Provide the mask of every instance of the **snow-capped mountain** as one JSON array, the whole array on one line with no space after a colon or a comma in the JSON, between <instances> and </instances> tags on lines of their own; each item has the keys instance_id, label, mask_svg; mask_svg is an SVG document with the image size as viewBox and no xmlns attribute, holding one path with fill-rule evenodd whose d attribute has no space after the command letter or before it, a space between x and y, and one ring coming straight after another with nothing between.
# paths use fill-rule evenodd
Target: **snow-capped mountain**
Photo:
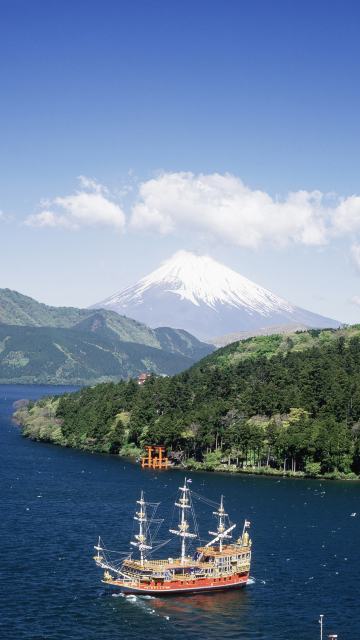
<instances>
[{"instance_id":1,"label":"snow-capped mountain","mask_svg":"<svg viewBox=\"0 0 360 640\"><path fill-rule=\"evenodd\" d=\"M92 307L110 309L134 319L144 322L154 328L164 326L184 329L202 340L208 340L221 335L242 331L247 331L271 325L299 322L310 327L339 327L339 322L310 312L295 306L207 256L198 256L190 252L180 251L161 267L131 286Z\"/></svg>"}]
</instances>

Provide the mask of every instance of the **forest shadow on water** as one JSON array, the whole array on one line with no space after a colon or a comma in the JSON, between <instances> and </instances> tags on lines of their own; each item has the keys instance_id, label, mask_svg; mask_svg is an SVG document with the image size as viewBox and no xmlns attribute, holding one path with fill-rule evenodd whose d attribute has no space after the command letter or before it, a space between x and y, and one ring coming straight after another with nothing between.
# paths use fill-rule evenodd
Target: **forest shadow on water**
<instances>
[{"instance_id":1,"label":"forest shadow on water","mask_svg":"<svg viewBox=\"0 0 360 640\"><path fill-rule=\"evenodd\" d=\"M358 569L360 485L353 482L284 479L199 472L192 472L192 490L217 502L223 494L227 513L240 531L245 518L250 519L253 557L247 588L236 591L163 598L123 596L101 582L103 575L92 559L99 534L109 548L129 551L135 505L143 488L147 500L159 503L158 516L165 519L159 534L160 539L168 539L177 490L183 483L186 472L172 469L165 471L143 469L131 460L34 442L21 437L20 429L11 422L13 402L23 397L36 399L45 394L60 392L53 387L34 387L4 386L0 389L1 521L2 544L1 561L0 635L5 638L40 640L142 638L170 639L177 633L194 640L208 638L288 640L299 636L312 640L320 637L319 615L324 614L324 635L338 634L339 640L353 640L357 635L360 624L357 602L360 584ZM202 535L206 536L211 524L200 502L196 509ZM178 540L159 550L159 557L178 554Z\"/></svg>"}]
</instances>

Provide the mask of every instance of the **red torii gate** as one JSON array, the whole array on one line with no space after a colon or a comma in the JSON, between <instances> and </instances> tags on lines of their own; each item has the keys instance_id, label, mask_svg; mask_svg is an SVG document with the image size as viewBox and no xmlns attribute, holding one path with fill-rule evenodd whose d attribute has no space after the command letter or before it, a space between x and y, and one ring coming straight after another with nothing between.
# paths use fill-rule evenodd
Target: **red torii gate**
<instances>
[{"instance_id":1,"label":"red torii gate","mask_svg":"<svg viewBox=\"0 0 360 640\"><path fill-rule=\"evenodd\" d=\"M147 456L142 457L142 467L163 468L168 469L168 459L165 455L165 449L166 449L164 445L145 445L145 449L147 450ZM154 453L154 457L152 457L152 453Z\"/></svg>"}]
</instances>

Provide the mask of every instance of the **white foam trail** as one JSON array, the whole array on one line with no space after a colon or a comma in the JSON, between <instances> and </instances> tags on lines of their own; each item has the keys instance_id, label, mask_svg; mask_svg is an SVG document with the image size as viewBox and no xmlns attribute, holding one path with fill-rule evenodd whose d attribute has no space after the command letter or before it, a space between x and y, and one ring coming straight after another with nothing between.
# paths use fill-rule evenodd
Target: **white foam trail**
<instances>
[{"instance_id":1,"label":"white foam trail","mask_svg":"<svg viewBox=\"0 0 360 640\"><path fill-rule=\"evenodd\" d=\"M247 584L254 584L256 582L255 578L251 577L250 576L247 582Z\"/></svg>"}]
</instances>

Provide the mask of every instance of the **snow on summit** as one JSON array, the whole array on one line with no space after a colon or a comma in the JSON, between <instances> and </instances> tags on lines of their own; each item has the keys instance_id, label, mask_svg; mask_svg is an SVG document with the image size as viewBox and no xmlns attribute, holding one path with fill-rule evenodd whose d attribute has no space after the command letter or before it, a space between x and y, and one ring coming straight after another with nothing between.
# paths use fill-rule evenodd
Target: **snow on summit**
<instances>
[{"instance_id":1,"label":"snow on summit","mask_svg":"<svg viewBox=\"0 0 360 640\"><path fill-rule=\"evenodd\" d=\"M200 301L215 309L218 302L235 307L245 306L249 309L260 311L278 309L280 305L290 311L292 305L221 264L207 256L198 256L190 252L180 251L164 265L132 286L108 299L116 302L121 302L126 299L139 298L146 291L152 287L166 285L167 291L176 294L182 299L186 299L198 306Z\"/></svg>"},{"instance_id":2,"label":"snow on summit","mask_svg":"<svg viewBox=\"0 0 360 640\"><path fill-rule=\"evenodd\" d=\"M179 251L162 266L130 287L91 307L111 309L119 313L147 323L152 327L165 326L184 329L203 340L238 331L244 331L276 324L292 322L301 322L309 326L320 327L338 326L339 322L313 314L297 307L207 256L198 256L190 252Z\"/></svg>"}]
</instances>

